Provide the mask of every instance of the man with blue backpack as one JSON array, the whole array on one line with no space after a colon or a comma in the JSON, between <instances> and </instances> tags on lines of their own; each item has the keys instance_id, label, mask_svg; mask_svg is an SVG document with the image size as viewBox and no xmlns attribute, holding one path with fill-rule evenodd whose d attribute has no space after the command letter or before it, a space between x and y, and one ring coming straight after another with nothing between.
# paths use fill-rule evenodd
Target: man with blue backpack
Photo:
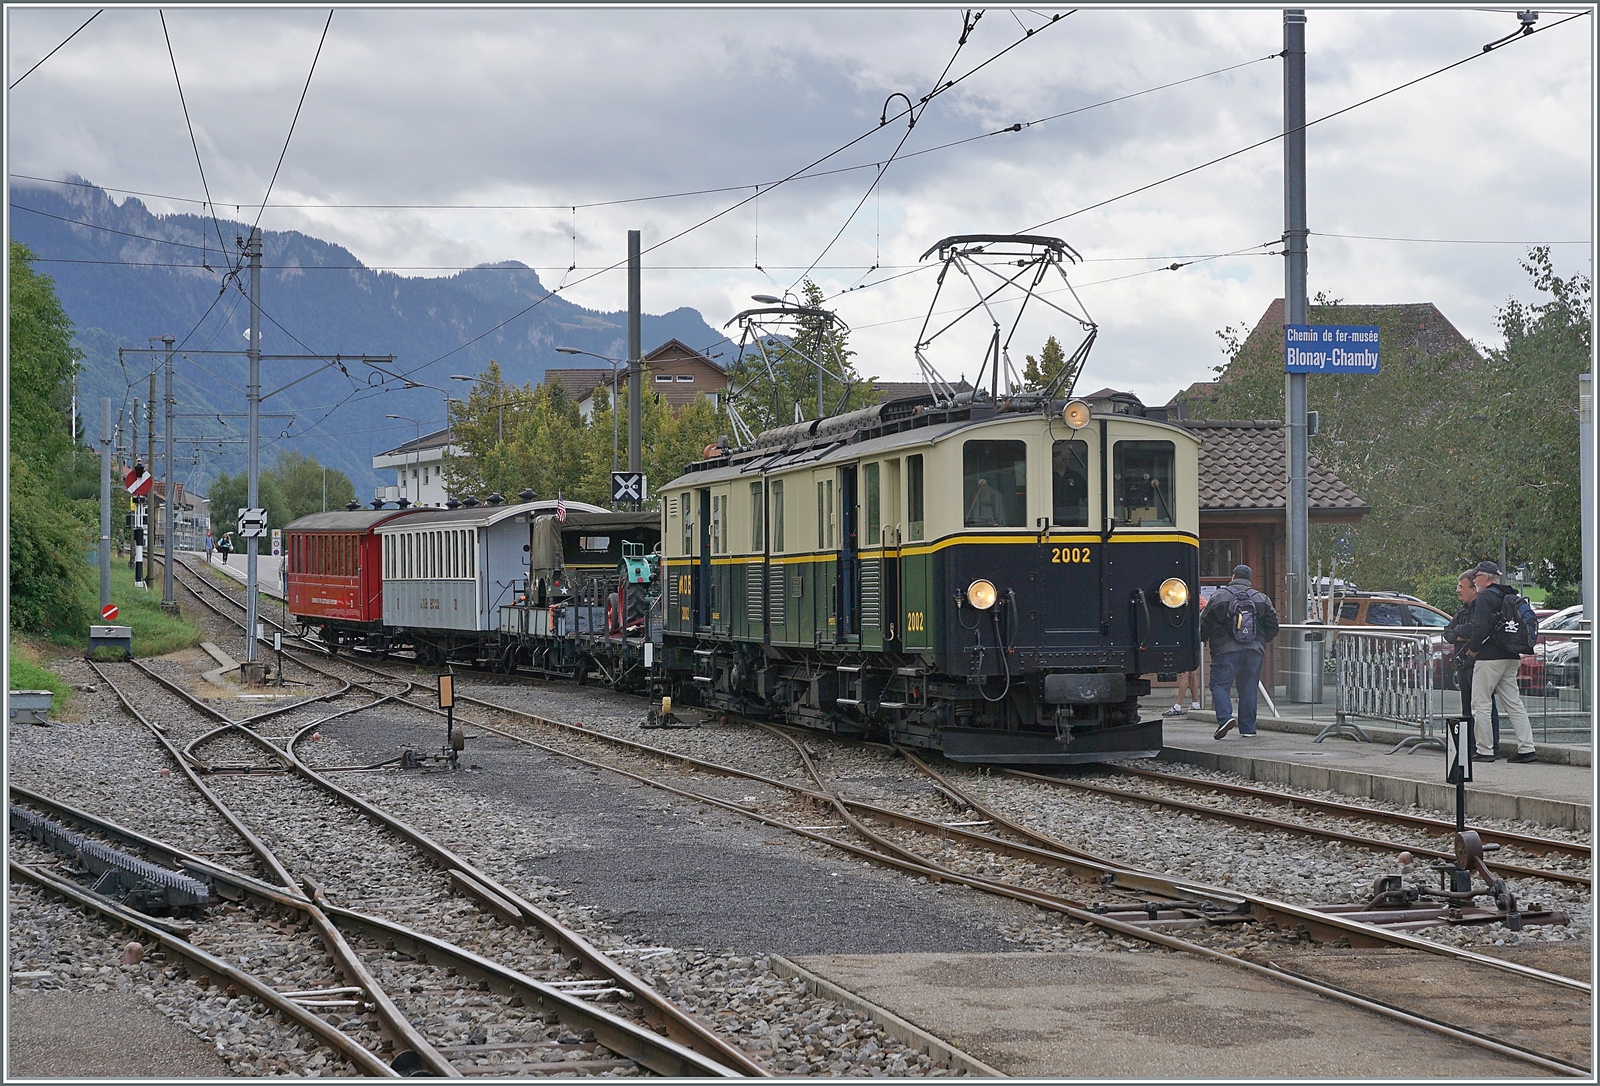
<instances>
[{"instance_id":1,"label":"man with blue backpack","mask_svg":"<svg viewBox=\"0 0 1600 1086\"><path fill-rule=\"evenodd\" d=\"M1251 586L1251 567L1241 564L1234 569L1231 582L1216 591L1201 613L1200 634L1211 650L1210 687L1218 723L1214 738L1220 739L1237 726L1241 737L1256 736L1258 687L1267 644L1278 634L1279 618L1269 598ZM1234 715L1229 689L1237 685L1239 715Z\"/></svg>"},{"instance_id":2,"label":"man with blue backpack","mask_svg":"<svg viewBox=\"0 0 1600 1086\"><path fill-rule=\"evenodd\" d=\"M1507 760L1520 763L1537 762L1529 716L1520 695L1516 679L1522 656L1532 654L1539 627L1530 602L1510 587L1500 584L1500 570L1496 562L1482 561L1474 568L1474 581L1478 592L1466 641L1473 658L1472 701L1474 720L1488 721L1495 701L1512 723L1518 752ZM1493 761L1498 753L1490 747L1488 734L1476 735L1474 761Z\"/></svg>"}]
</instances>

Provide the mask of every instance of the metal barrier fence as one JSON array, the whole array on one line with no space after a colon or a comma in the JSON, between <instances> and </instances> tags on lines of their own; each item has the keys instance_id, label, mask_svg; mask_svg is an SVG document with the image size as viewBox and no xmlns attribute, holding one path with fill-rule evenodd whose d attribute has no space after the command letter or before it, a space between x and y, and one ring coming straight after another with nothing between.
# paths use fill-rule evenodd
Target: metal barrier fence
<instances>
[{"instance_id":1,"label":"metal barrier fence","mask_svg":"<svg viewBox=\"0 0 1600 1086\"><path fill-rule=\"evenodd\" d=\"M1442 737L1434 735L1445 717L1462 714L1462 697L1452 663L1454 649L1440 638L1438 630L1424 627L1364 627L1285 624L1274 646L1280 715L1305 718L1324 725L1315 741L1337 734L1370 742L1357 720L1379 721L1417 730L1394 750L1442 747ZM1592 699L1592 634L1587 630L1541 632L1536 653L1522 657L1517 676L1519 692L1539 742L1586 745L1592 741L1590 722ZM1308 673L1298 689L1309 690L1311 701L1288 702L1286 692L1297 688L1290 672L1304 667Z\"/></svg>"}]
</instances>

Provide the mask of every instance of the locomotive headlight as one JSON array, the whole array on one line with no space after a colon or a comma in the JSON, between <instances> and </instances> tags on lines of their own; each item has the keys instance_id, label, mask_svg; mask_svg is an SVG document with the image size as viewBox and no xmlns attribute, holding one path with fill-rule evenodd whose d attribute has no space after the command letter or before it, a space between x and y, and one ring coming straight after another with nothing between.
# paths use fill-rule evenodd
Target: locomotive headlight
<instances>
[{"instance_id":1,"label":"locomotive headlight","mask_svg":"<svg viewBox=\"0 0 1600 1086\"><path fill-rule=\"evenodd\" d=\"M966 590L967 601L976 609L982 611L992 608L997 600L997 590L992 583L984 579L978 579L971 583Z\"/></svg>"},{"instance_id":2,"label":"locomotive headlight","mask_svg":"<svg viewBox=\"0 0 1600 1086\"><path fill-rule=\"evenodd\" d=\"M1184 580L1174 577L1164 581L1160 587L1159 594L1162 601L1168 607L1176 609L1185 605L1189 599L1189 589L1187 584Z\"/></svg>"},{"instance_id":3,"label":"locomotive headlight","mask_svg":"<svg viewBox=\"0 0 1600 1086\"><path fill-rule=\"evenodd\" d=\"M1063 419L1072 429L1077 430L1081 429L1089 423L1091 416L1091 410L1088 404L1081 400L1073 400L1066 405L1063 411Z\"/></svg>"}]
</instances>

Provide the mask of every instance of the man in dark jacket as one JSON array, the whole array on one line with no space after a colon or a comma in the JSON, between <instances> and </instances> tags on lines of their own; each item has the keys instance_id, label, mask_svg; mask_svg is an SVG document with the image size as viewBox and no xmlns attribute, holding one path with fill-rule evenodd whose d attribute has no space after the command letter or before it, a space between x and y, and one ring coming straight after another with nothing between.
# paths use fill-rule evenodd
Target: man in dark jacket
<instances>
[{"instance_id":1,"label":"man in dark jacket","mask_svg":"<svg viewBox=\"0 0 1600 1086\"><path fill-rule=\"evenodd\" d=\"M1241 737L1256 736L1258 685L1267 643L1276 636L1279 626L1277 614L1269 598L1252 588L1250 566L1240 565L1234 569L1232 582L1216 591L1201 613L1200 634L1211 650L1210 687L1218 723L1214 738L1221 739L1236 726ZM1239 701L1237 717L1233 713L1230 690L1236 683Z\"/></svg>"},{"instance_id":2,"label":"man in dark jacket","mask_svg":"<svg viewBox=\"0 0 1600 1086\"><path fill-rule=\"evenodd\" d=\"M1474 656L1472 694L1473 715L1475 719L1490 719L1494 700L1506 707L1517 740L1517 753L1508 760L1525 763L1537 761L1529 718L1518 689L1516 679L1521 655L1503 650L1494 640L1493 631L1500 618L1504 599L1512 590L1500 584L1500 570L1496 563L1484 560L1474 568L1474 581L1478 593L1467 635L1467 648ZM1497 752L1487 747L1486 736L1476 737L1475 761L1493 761Z\"/></svg>"},{"instance_id":3,"label":"man in dark jacket","mask_svg":"<svg viewBox=\"0 0 1600 1086\"><path fill-rule=\"evenodd\" d=\"M1474 671L1474 657L1468 652L1467 633L1470 627L1478 593L1474 581L1475 569L1467 569L1458 578L1458 598L1462 604L1450 623L1445 628L1442 635L1446 643L1454 646L1454 658L1452 664L1456 674L1461 701L1461 714L1467 718L1472 728L1472 687ZM1497 751L1500 739L1500 722L1497 705L1491 700L1493 745Z\"/></svg>"}]
</instances>

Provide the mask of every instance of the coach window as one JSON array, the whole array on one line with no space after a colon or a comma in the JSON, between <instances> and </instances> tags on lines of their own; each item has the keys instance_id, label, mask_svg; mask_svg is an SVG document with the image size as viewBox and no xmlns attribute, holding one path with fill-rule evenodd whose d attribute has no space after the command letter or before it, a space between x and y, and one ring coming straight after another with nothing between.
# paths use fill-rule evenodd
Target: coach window
<instances>
[{"instance_id":1,"label":"coach window","mask_svg":"<svg viewBox=\"0 0 1600 1086\"><path fill-rule=\"evenodd\" d=\"M785 517L784 484L783 480L773 480L771 484L772 532L772 548L774 552L783 552L785 548Z\"/></svg>"},{"instance_id":2,"label":"coach window","mask_svg":"<svg viewBox=\"0 0 1600 1086\"><path fill-rule=\"evenodd\" d=\"M751 550L756 553L762 552L764 547L764 523L765 519L764 498L764 487L761 481L750 483L751 537Z\"/></svg>"},{"instance_id":3,"label":"coach window","mask_svg":"<svg viewBox=\"0 0 1600 1086\"><path fill-rule=\"evenodd\" d=\"M924 539L924 459L921 453L907 457L907 514L908 536L909 540L918 541Z\"/></svg>"},{"instance_id":4,"label":"coach window","mask_svg":"<svg viewBox=\"0 0 1600 1086\"><path fill-rule=\"evenodd\" d=\"M1129 526L1162 527L1176 526L1173 487L1175 451L1172 441L1119 441L1115 447L1113 469L1116 520Z\"/></svg>"},{"instance_id":5,"label":"coach window","mask_svg":"<svg viewBox=\"0 0 1600 1086\"><path fill-rule=\"evenodd\" d=\"M722 532L724 513L723 498L719 495L713 495L711 501L710 550L712 554L723 553Z\"/></svg>"},{"instance_id":6,"label":"coach window","mask_svg":"<svg viewBox=\"0 0 1600 1086\"><path fill-rule=\"evenodd\" d=\"M864 466L866 530L864 545L868 547L878 547L881 542L881 463L873 462Z\"/></svg>"},{"instance_id":7,"label":"coach window","mask_svg":"<svg viewBox=\"0 0 1600 1086\"><path fill-rule=\"evenodd\" d=\"M1083 527L1088 525L1088 445L1084 440L1057 440L1052 445L1052 524L1060 526Z\"/></svg>"},{"instance_id":8,"label":"coach window","mask_svg":"<svg viewBox=\"0 0 1600 1086\"><path fill-rule=\"evenodd\" d=\"M678 498L682 512L683 523L682 532L682 555L689 556L693 555L693 521L690 511L690 496L686 492Z\"/></svg>"},{"instance_id":9,"label":"coach window","mask_svg":"<svg viewBox=\"0 0 1600 1086\"><path fill-rule=\"evenodd\" d=\"M833 550L835 518L833 506L834 496L834 481L830 479L817 481L817 548L821 550Z\"/></svg>"},{"instance_id":10,"label":"coach window","mask_svg":"<svg viewBox=\"0 0 1600 1086\"><path fill-rule=\"evenodd\" d=\"M1026 443L1022 441L973 440L963 443L963 481L964 525L970 527L1026 526Z\"/></svg>"}]
</instances>

